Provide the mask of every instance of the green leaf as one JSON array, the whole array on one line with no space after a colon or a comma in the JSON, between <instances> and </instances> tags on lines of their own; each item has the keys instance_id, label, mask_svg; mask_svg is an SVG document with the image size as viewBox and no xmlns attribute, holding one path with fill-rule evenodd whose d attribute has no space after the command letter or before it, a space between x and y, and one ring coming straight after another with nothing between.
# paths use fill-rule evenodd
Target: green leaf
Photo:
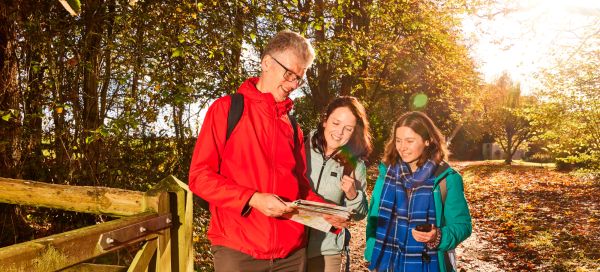
<instances>
[{"instance_id":1,"label":"green leaf","mask_svg":"<svg viewBox=\"0 0 600 272\"><path fill-rule=\"evenodd\" d=\"M253 33L251 33L250 36L251 40L254 41L256 40L256 35Z\"/></svg>"},{"instance_id":2,"label":"green leaf","mask_svg":"<svg viewBox=\"0 0 600 272\"><path fill-rule=\"evenodd\" d=\"M10 119L11 115L10 111L9 113L3 116L2 117L3 120L8 122Z\"/></svg>"},{"instance_id":3,"label":"green leaf","mask_svg":"<svg viewBox=\"0 0 600 272\"><path fill-rule=\"evenodd\" d=\"M181 48L178 48L174 49L171 57L177 57L182 56L183 53L183 49Z\"/></svg>"},{"instance_id":4,"label":"green leaf","mask_svg":"<svg viewBox=\"0 0 600 272\"><path fill-rule=\"evenodd\" d=\"M89 144L94 141L93 136L87 136L85 140L86 144Z\"/></svg>"}]
</instances>

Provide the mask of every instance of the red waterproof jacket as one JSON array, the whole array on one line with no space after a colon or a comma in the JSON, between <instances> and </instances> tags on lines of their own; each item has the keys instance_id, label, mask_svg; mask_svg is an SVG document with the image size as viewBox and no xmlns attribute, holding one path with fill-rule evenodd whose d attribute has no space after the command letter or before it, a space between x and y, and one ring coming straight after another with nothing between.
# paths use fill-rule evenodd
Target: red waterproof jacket
<instances>
[{"instance_id":1,"label":"red waterproof jacket","mask_svg":"<svg viewBox=\"0 0 600 272\"><path fill-rule=\"evenodd\" d=\"M210 203L211 219L207 235L213 245L220 245L246 253L257 259L269 259L284 258L296 250L305 247L305 239L304 226L288 219L267 217L257 210L252 209L247 214L244 209L254 192L259 192L276 194L286 201L305 199L322 202L323 200L311 190L306 175L306 162L301 130L298 129L298 146L295 147L293 137L294 133L287 114L292 107L292 102L289 98L282 102L276 103L271 93L261 93L255 86L259 78L252 78L245 81L238 90L244 97L244 110L240 120L226 142L227 118L232 98L225 96L215 101L209 108L196 143L189 174L189 189Z\"/></svg>"}]
</instances>

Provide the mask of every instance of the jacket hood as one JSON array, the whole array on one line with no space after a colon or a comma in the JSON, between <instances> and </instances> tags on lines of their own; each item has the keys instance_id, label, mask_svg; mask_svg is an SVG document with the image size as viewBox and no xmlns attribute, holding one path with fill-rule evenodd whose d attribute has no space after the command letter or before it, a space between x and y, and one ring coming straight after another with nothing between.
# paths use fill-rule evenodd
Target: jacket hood
<instances>
[{"instance_id":1,"label":"jacket hood","mask_svg":"<svg viewBox=\"0 0 600 272\"><path fill-rule=\"evenodd\" d=\"M275 109L278 117L288 114L293 107L293 102L288 96L285 100L277 103L271 93L264 93L257 89L256 85L260 79L257 77L247 79L238 89L237 92L240 93L249 99L260 101L272 105Z\"/></svg>"}]
</instances>

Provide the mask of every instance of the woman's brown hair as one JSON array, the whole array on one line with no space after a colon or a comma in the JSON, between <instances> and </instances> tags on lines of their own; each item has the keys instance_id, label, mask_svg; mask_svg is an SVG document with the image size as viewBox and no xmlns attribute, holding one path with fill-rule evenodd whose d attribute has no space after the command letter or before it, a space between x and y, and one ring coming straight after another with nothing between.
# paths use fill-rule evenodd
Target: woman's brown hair
<instances>
[{"instance_id":1,"label":"woman's brown hair","mask_svg":"<svg viewBox=\"0 0 600 272\"><path fill-rule=\"evenodd\" d=\"M449 153L444 137L440 131L426 114L421 112L413 111L404 114L398 118L394 125L389 138L386 143L382 161L387 165L393 165L401 160L395 145L396 137L396 130L400 127L409 127L416 133L422 137L424 141L429 141L429 146L427 146L417 163L418 167L422 166L426 161L430 159L434 161L438 164L443 160L447 160Z\"/></svg>"},{"instance_id":2,"label":"woman's brown hair","mask_svg":"<svg viewBox=\"0 0 600 272\"><path fill-rule=\"evenodd\" d=\"M326 142L325 141L324 129L323 125L335 109L345 107L349 109L352 112L356 119L356 126L348 142L342 148L343 152L338 152L334 157L335 160L343 164L349 159L352 160L360 159L365 160L372 151L371 135L370 132L369 124L364 106L359 102L357 98L350 96L342 96L335 99L329 103L326 110L322 115L316 132L312 138L311 143L314 149L323 154ZM349 154L351 158L346 158Z\"/></svg>"}]
</instances>

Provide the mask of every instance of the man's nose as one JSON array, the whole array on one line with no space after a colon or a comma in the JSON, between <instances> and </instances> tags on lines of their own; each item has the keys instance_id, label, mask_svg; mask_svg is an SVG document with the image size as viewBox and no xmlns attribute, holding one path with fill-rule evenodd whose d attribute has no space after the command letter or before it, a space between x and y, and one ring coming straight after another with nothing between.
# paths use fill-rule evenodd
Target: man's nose
<instances>
[{"instance_id":1,"label":"man's nose","mask_svg":"<svg viewBox=\"0 0 600 272\"><path fill-rule=\"evenodd\" d=\"M299 80L295 80L290 83L293 85L293 90L294 90L300 87Z\"/></svg>"}]
</instances>

